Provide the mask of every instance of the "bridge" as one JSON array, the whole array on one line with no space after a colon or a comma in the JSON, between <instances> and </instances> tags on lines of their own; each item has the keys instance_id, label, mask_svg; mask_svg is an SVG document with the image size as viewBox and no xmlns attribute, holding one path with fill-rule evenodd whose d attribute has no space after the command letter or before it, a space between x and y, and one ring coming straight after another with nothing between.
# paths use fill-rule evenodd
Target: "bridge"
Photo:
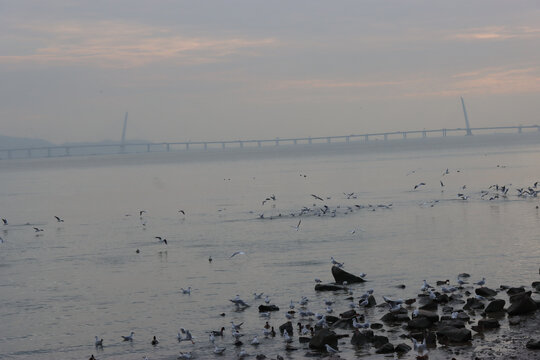
<instances>
[{"instance_id":1,"label":"bridge","mask_svg":"<svg viewBox=\"0 0 540 360\"><path fill-rule=\"evenodd\" d=\"M61 145L57 146L4 149L0 149L0 159L57 157L110 154L140 153L145 152L165 152L235 148L254 147L258 148L270 146L291 145L303 145L327 143L341 143L345 144L362 142L366 143L373 140L379 140L388 141L392 139L400 139L454 136L459 135L469 135L481 133L515 132L520 133L524 131L540 131L540 125L520 125L516 126L508 126L446 129L403 131L370 133L351 135L269 139L249 140L207 141L132 143L123 142L112 144Z\"/></svg>"}]
</instances>

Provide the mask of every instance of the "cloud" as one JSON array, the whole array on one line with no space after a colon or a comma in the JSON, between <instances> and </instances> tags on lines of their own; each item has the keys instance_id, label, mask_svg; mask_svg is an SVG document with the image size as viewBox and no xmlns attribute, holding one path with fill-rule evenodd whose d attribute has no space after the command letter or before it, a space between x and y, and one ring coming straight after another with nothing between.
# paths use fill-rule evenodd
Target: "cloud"
<instances>
[{"instance_id":1,"label":"cloud","mask_svg":"<svg viewBox=\"0 0 540 360\"><path fill-rule=\"evenodd\" d=\"M118 67L129 68L142 66L152 63L164 61L171 61L182 64L196 64L216 62L228 56L241 53L254 56L253 49L278 45L275 38L256 39L243 37L197 37L181 35L170 29L131 23L123 23L107 21L100 21L91 23L74 23L34 24L23 26L18 26L12 30L10 37L22 44L24 49L14 53L0 56L0 63L34 63L51 65L80 64L114 68Z\"/></svg>"},{"instance_id":2,"label":"cloud","mask_svg":"<svg viewBox=\"0 0 540 360\"><path fill-rule=\"evenodd\" d=\"M446 36L450 40L473 41L491 41L496 40L519 39L532 39L540 37L540 28L524 26L518 27L492 27L474 28Z\"/></svg>"}]
</instances>

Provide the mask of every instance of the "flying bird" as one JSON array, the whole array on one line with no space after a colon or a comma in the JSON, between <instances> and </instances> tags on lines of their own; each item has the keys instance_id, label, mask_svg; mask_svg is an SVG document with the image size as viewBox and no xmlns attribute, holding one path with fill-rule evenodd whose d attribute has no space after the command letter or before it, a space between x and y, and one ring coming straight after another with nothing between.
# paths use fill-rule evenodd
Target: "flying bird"
<instances>
[{"instance_id":1,"label":"flying bird","mask_svg":"<svg viewBox=\"0 0 540 360\"><path fill-rule=\"evenodd\" d=\"M243 251L237 251L235 252L229 257L232 258L237 255L245 255L245 252Z\"/></svg>"},{"instance_id":2,"label":"flying bird","mask_svg":"<svg viewBox=\"0 0 540 360\"><path fill-rule=\"evenodd\" d=\"M311 194L311 196L318 200L323 201L324 201L324 199L314 194Z\"/></svg>"},{"instance_id":3,"label":"flying bird","mask_svg":"<svg viewBox=\"0 0 540 360\"><path fill-rule=\"evenodd\" d=\"M64 220L57 216L53 216L56 218L57 222L64 222Z\"/></svg>"},{"instance_id":4,"label":"flying bird","mask_svg":"<svg viewBox=\"0 0 540 360\"><path fill-rule=\"evenodd\" d=\"M421 186L425 186L426 184L423 182L420 183L416 185L415 185L413 190L415 190Z\"/></svg>"}]
</instances>

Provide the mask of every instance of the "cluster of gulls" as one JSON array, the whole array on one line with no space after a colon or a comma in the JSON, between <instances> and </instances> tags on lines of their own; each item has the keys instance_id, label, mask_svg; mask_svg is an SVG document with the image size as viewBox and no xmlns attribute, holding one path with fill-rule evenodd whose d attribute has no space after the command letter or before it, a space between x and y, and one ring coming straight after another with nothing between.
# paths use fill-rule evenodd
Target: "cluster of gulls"
<instances>
[{"instance_id":1,"label":"cluster of gulls","mask_svg":"<svg viewBox=\"0 0 540 360\"><path fill-rule=\"evenodd\" d=\"M454 284L449 280L439 280L434 287L425 280L417 284L419 292L417 297L408 299L393 299L387 296L375 294L373 289L362 290L357 294L353 284L342 282L340 289L332 292L330 297L313 299L306 296L291 300L285 307L284 315L279 316L280 308L272 303L271 296L262 292L254 292L248 301L238 294L230 300L236 312L248 311L258 306L258 316L260 320L260 328L244 330L243 324L231 321L217 329L210 329L203 333L194 336L189 329L181 328L175 338L180 343L185 343L190 347L197 343L207 344L179 352L178 359L206 358L211 354L218 356L233 353L233 358L242 359L251 357L258 360L271 359L258 350L265 344L281 343L283 352L288 353L303 349L308 351L305 356L316 356L325 355L331 358L340 358L342 350L325 342L322 348L315 351L309 349L308 343L323 329L341 332L337 335L338 339L365 335L382 338L385 333L384 326L375 317L381 314L385 314L380 320L385 323L392 317L412 319L427 316L423 309L429 304L444 305L442 320L468 320L476 313L448 305L454 302L458 304L466 302L460 300L469 296L479 303L486 303L494 297L471 295L474 291L486 285L485 277L476 282L469 282L470 274L462 273L457 276ZM402 344L393 351L394 359L409 351L414 351L416 359L428 359L429 349L437 346L433 339L426 330L400 335L412 345ZM102 350L106 345L101 337L95 336L94 344L97 350ZM160 343L156 335L148 335L147 343L156 348ZM129 335L118 336L118 340L133 342L135 333L131 331ZM331 266L343 268L345 264L330 257ZM333 309L338 304L347 304L345 309ZM182 289L183 294L191 295L191 288ZM272 359L283 360L283 355L277 354ZM232 254L231 258L245 253L239 251ZM314 279L317 284L323 283L320 279ZM383 300L377 303L376 296ZM367 274L356 275L363 278ZM96 359L92 353L90 360Z\"/></svg>"}]
</instances>

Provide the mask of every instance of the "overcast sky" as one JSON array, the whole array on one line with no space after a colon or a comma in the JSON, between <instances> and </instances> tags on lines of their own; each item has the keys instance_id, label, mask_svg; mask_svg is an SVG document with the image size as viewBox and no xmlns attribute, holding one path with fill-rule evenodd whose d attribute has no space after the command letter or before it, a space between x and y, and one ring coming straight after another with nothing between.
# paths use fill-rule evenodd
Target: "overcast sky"
<instances>
[{"instance_id":1,"label":"overcast sky","mask_svg":"<svg viewBox=\"0 0 540 360\"><path fill-rule=\"evenodd\" d=\"M129 112L127 138L167 141L239 139L358 134L368 132L464 127L459 96L465 97L472 127L540 123L540 1L459 0L285 1L229 0L225 1L115 0L0 0L0 135L38 137L57 143L80 141L120 140L125 111Z\"/></svg>"}]
</instances>

